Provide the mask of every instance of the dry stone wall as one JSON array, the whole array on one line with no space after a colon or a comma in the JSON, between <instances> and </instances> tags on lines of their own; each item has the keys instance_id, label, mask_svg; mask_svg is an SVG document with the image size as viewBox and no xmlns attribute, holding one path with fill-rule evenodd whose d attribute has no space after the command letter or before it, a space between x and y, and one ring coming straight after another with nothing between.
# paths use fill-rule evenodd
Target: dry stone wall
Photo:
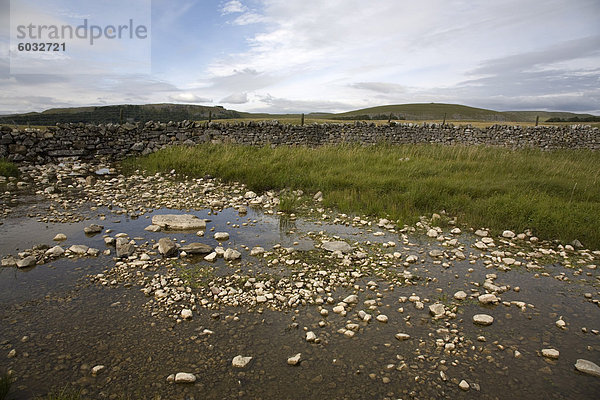
<instances>
[{"instance_id":1,"label":"dry stone wall","mask_svg":"<svg viewBox=\"0 0 600 400\"><path fill-rule=\"evenodd\" d=\"M171 145L192 145L200 143L232 143L256 146L272 145L303 146L316 146L342 143L369 145L381 143L398 144L432 143L447 145L485 145L521 148L557 149L562 148L600 150L600 129L584 125L529 127L494 125L488 128L475 128L468 125L462 126L431 124L392 123L388 125L358 122L350 124L315 124L300 126L272 122L226 123L197 123L184 121L176 123L160 123L156 122L116 125L57 124L44 130L17 130L7 126L0 127L0 157L17 162L25 161L40 163L55 161L64 157L76 157L83 160L98 158L118 160L130 155L147 154Z\"/></svg>"}]
</instances>

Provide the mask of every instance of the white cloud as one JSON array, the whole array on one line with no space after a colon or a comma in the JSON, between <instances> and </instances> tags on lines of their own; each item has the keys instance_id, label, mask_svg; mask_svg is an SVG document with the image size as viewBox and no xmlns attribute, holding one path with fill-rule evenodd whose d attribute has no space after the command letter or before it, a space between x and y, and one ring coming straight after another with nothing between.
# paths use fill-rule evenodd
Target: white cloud
<instances>
[{"instance_id":1,"label":"white cloud","mask_svg":"<svg viewBox=\"0 0 600 400\"><path fill-rule=\"evenodd\" d=\"M222 6L221 11L223 15L238 13L241 13L247 10L247 9L240 1L236 0L232 0L227 2Z\"/></svg>"},{"instance_id":2,"label":"white cloud","mask_svg":"<svg viewBox=\"0 0 600 400\"><path fill-rule=\"evenodd\" d=\"M199 96L193 93L187 92L183 92L168 97L172 101L178 102L197 103L212 103L212 99L204 97Z\"/></svg>"},{"instance_id":3,"label":"white cloud","mask_svg":"<svg viewBox=\"0 0 600 400\"><path fill-rule=\"evenodd\" d=\"M226 97L221 100L221 103L232 104L244 104L248 102L248 97L247 93L235 93Z\"/></svg>"}]
</instances>

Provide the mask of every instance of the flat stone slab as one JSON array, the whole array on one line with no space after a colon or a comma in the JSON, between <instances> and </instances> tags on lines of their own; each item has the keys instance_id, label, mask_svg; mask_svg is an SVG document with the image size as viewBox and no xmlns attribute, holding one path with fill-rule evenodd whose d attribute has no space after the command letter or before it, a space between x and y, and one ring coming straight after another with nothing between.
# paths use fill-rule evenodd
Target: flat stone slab
<instances>
[{"instance_id":1,"label":"flat stone slab","mask_svg":"<svg viewBox=\"0 0 600 400\"><path fill-rule=\"evenodd\" d=\"M348 253L352 251L353 249L349 244L343 241L326 241L322 243L322 248L328 251L334 252L335 251L339 251L343 253Z\"/></svg>"},{"instance_id":2,"label":"flat stone slab","mask_svg":"<svg viewBox=\"0 0 600 400\"><path fill-rule=\"evenodd\" d=\"M597 377L600 377L600 366L590 361L583 359L578 359L575 365L575 368L579 371L583 373Z\"/></svg>"},{"instance_id":3,"label":"flat stone slab","mask_svg":"<svg viewBox=\"0 0 600 400\"><path fill-rule=\"evenodd\" d=\"M200 243L195 243L197 242L193 243L190 243L180 248L180 250L184 251L189 254L208 254L212 252L213 248L210 246L206 244Z\"/></svg>"},{"instance_id":4,"label":"flat stone slab","mask_svg":"<svg viewBox=\"0 0 600 400\"><path fill-rule=\"evenodd\" d=\"M171 230L191 230L206 229L206 220L202 219L190 214L163 214L161 215L154 215L152 218L152 225L157 225L164 229Z\"/></svg>"}]
</instances>

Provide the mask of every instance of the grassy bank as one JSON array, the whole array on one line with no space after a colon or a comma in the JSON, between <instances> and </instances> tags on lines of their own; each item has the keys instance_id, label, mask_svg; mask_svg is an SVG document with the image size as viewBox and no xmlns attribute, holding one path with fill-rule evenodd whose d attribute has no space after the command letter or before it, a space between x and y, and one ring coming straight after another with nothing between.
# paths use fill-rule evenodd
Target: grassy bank
<instances>
[{"instance_id":1,"label":"grassy bank","mask_svg":"<svg viewBox=\"0 0 600 400\"><path fill-rule=\"evenodd\" d=\"M317 149L280 147L274 149L224 145L202 145L192 148L174 147L144 157L126 160L123 165L126 172L141 168L151 173L175 169L178 173L198 177L210 174L225 180L235 180L245 183L253 190L292 188L311 192L324 191L324 205L335 207L343 212L388 216L402 223L413 223L421 216L444 210L459 218L459 222L475 227L487 227L497 231L511 229L520 232L528 228L541 238L569 241L578 239L588 247L600 248L600 153L585 151L565 151L513 150L484 147L450 147L431 145L384 146L370 147L346 146L321 147Z\"/></svg>"},{"instance_id":2,"label":"grassy bank","mask_svg":"<svg viewBox=\"0 0 600 400\"><path fill-rule=\"evenodd\" d=\"M18 176L18 167L14 164L4 159L0 158L0 176L14 176L14 177Z\"/></svg>"}]
</instances>

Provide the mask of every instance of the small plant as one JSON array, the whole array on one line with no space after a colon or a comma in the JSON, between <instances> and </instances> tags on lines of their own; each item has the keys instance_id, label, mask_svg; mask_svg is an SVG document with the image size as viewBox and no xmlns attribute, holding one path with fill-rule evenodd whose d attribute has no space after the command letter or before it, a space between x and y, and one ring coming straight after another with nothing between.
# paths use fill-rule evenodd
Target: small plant
<instances>
[{"instance_id":1,"label":"small plant","mask_svg":"<svg viewBox=\"0 0 600 400\"><path fill-rule=\"evenodd\" d=\"M65 387L61 389L55 389L51 391L44 397L38 397L37 400L79 400L83 398L79 390L67 387Z\"/></svg>"},{"instance_id":2,"label":"small plant","mask_svg":"<svg viewBox=\"0 0 600 400\"><path fill-rule=\"evenodd\" d=\"M7 400L12 384L13 381L9 373L5 372L4 372L0 374L0 400Z\"/></svg>"},{"instance_id":3,"label":"small plant","mask_svg":"<svg viewBox=\"0 0 600 400\"><path fill-rule=\"evenodd\" d=\"M296 196L292 195L294 194L289 194L282 195L280 198L279 211L281 211L287 213L291 213L296 211L300 203Z\"/></svg>"},{"instance_id":4,"label":"small plant","mask_svg":"<svg viewBox=\"0 0 600 400\"><path fill-rule=\"evenodd\" d=\"M7 160L6 159L0 158L0 176L13 177L17 177L19 173L18 167L13 163Z\"/></svg>"}]
</instances>

